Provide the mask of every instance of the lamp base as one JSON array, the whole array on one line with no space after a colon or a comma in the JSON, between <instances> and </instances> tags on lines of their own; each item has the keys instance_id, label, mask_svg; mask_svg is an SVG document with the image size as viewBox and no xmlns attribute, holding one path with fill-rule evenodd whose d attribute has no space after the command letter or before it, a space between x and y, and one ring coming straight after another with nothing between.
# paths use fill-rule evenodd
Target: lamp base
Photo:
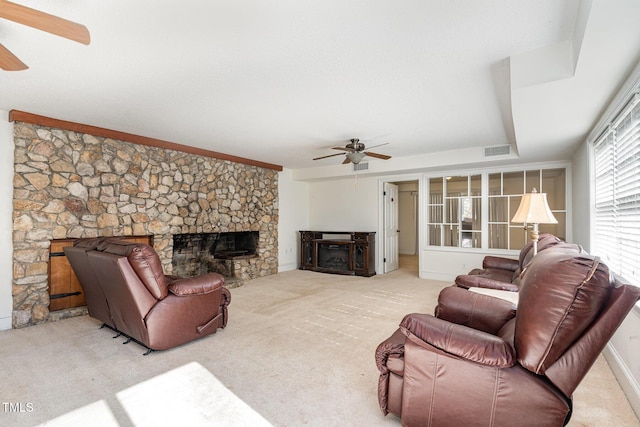
<instances>
[{"instance_id":1,"label":"lamp base","mask_svg":"<svg viewBox=\"0 0 640 427\"><path fill-rule=\"evenodd\" d=\"M532 224L532 228L530 233L531 239L533 243L533 256L537 255L538 250L538 246L539 234L538 224L536 223L537 224Z\"/></svg>"}]
</instances>

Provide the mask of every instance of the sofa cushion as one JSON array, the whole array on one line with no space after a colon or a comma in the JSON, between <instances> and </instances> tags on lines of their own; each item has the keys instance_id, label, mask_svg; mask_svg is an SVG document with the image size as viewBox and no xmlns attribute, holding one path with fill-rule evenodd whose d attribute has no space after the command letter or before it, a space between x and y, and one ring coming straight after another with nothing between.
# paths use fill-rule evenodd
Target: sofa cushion
<instances>
[{"instance_id":1,"label":"sofa cushion","mask_svg":"<svg viewBox=\"0 0 640 427\"><path fill-rule=\"evenodd\" d=\"M164 299L168 294L168 288L159 257L153 248L146 244L121 241L113 239L107 239L98 246L97 250L104 252L127 257L130 264L148 291L158 300Z\"/></svg>"},{"instance_id":2,"label":"sofa cushion","mask_svg":"<svg viewBox=\"0 0 640 427\"><path fill-rule=\"evenodd\" d=\"M600 258L577 252L574 245L558 245L537 254L532 260L522 276L520 290L519 303L515 325L515 345L519 362L526 368L538 374L544 374L545 370L559 358L582 334L598 315L608 300L610 293L610 274L607 266L600 262Z\"/></svg>"}]
</instances>

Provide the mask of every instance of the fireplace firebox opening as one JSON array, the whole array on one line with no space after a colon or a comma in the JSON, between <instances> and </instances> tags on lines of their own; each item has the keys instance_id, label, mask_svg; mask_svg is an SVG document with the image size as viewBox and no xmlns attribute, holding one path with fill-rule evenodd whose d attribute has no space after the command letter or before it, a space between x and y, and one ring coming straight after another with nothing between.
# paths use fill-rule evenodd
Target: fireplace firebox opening
<instances>
[{"instance_id":1,"label":"fireplace firebox opening","mask_svg":"<svg viewBox=\"0 0 640 427\"><path fill-rule=\"evenodd\" d=\"M258 257L259 231L243 231L241 232L201 233L183 234L177 234L173 236L173 256L172 263L174 274L189 277L209 272L217 272L227 276L235 277L233 263Z\"/></svg>"},{"instance_id":2,"label":"fireplace firebox opening","mask_svg":"<svg viewBox=\"0 0 640 427\"><path fill-rule=\"evenodd\" d=\"M320 243L318 249L318 267L320 267L335 270L341 270L346 271L350 270L349 263L349 244L331 243Z\"/></svg>"}]
</instances>

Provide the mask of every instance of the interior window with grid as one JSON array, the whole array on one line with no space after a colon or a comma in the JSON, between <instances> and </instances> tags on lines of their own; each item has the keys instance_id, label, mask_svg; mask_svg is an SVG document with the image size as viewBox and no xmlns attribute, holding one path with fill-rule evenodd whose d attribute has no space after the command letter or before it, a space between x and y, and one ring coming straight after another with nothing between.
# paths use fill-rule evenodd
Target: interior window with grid
<instances>
[{"instance_id":1,"label":"interior window with grid","mask_svg":"<svg viewBox=\"0 0 640 427\"><path fill-rule=\"evenodd\" d=\"M636 285L640 285L640 94L635 94L627 105L594 144L595 204L594 238L592 240L593 253L602 257L611 269Z\"/></svg>"},{"instance_id":2,"label":"interior window with grid","mask_svg":"<svg viewBox=\"0 0 640 427\"><path fill-rule=\"evenodd\" d=\"M519 250L529 241L529 231L521 224L510 222L519 206L523 194L532 192L534 188L540 193L546 193L549 206L558 224L539 224L539 231L551 233L564 240L566 233L566 171L563 167L555 169L536 169L520 171L489 173L488 212L488 247L494 249L504 249Z\"/></svg>"},{"instance_id":3,"label":"interior window with grid","mask_svg":"<svg viewBox=\"0 0 640 427\"><path fill-rule=\"evenodd\" d=\"M540 231L552 233L564 240L566 235L566 168L550 168L503 172L492 172L474 175L434 177L429 179L428 224L428 246L471 248L483 248L482 236L486 236L488 249L497 249L520 250L529 239L529 231L524 229L522 224L511 223L511 220L518 208L522 195L533 190L546 193L548 202L552 212L558 221L558 224L540 224ZM482 194L482 179L488 180L488 194ZM482 221L483 203L487 206L486 225Z\"/></svg>"},{"instance_id":4,"label":"interior window with grid","mask_svg":"<svg viewBox=\"0 0 640 427\"><path fill-rule=\"evenodd\" d=\"M481 175L472 175L470 176L452 176L431 178L430 183L429 218L429 243L433 246L443 246L473 248L481 248Z\"/></svg>"}]
</instances>

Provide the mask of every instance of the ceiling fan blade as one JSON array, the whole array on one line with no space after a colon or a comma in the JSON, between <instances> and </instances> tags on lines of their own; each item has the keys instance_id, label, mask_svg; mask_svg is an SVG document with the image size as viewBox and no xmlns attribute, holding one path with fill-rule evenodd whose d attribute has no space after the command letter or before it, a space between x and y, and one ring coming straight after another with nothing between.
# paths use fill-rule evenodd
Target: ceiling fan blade
<instances>
[{"instance_id":1,"label":"ceiling fan blade","mask_svg":"<svg viewBox=\"0 0 640 427\"><path fill-rule=\"evenodd\" d=\"M326 158L333 157L337 156L344 155L344 153L336 153L338 154L333 154L319 157L315 158L313 158L313 160L317 160Z\"/></svg>"},{"instance_id":2,"label":"ceiling fan blade","mask_svg":"<svg viewBox=\"0 0 640 427\"><path fill-rule=\"evenodd\" d=\"M337 150L348 151L352 151L351 149L344 147L332 147L332 149Z\"/></svg>"},{"instance_id":3,"label":"ceiling fan blade","mask_svg":"<svg viewBox=\"0 0 640 427\"><path fill-rule=\"evenodd\" d=\"M391 158L391 156L381 154L370 152L364 152L366 155L377 158L386 160Z\"/></svg>"},{"instance_id":4,"label":"ceiling fan blade","mask_svg":"<svg viewBox=\"0 0 640 427\"><path fill-rule=\"evenodd\" d=\"M0 69L7 71L19 71L28 69L28 66L25 64L4 46L0 43Z\"/></svg>"},{"instance_id":5,"label":"ceiling fan blade","mask_svg":"<svg viewBox=\"0 0 640 427\"><path fill-rule=\"evenodd\" d=\"M343 164L347 164L351 162L351 159L349 157L345 157L345 160L341 163Z\"/></svg>"},{"instance_id":6,"label":"ceiling fan blade","mask_svg":"<svg viewBox=\"0 0 640 427\"><path fill-rule=\"evenodd\" d=\"M371 147L368 147L368 149L370 149L386 145L390 144L388 143L383 143L381 144L375 145Z\"/></svg>"},{"instance_id":7,"label":"ceiling fan blade","mask_svg":"<svg viewBox=\"0 0 640 427\"><path fill-rule=\"evenodd\" d=\"M88 30L85 26L65 19L5 0L0 0L0 18L3 18L65 38L87 45L90 43L90 35Z\"/></svg>"}]
</instances>

